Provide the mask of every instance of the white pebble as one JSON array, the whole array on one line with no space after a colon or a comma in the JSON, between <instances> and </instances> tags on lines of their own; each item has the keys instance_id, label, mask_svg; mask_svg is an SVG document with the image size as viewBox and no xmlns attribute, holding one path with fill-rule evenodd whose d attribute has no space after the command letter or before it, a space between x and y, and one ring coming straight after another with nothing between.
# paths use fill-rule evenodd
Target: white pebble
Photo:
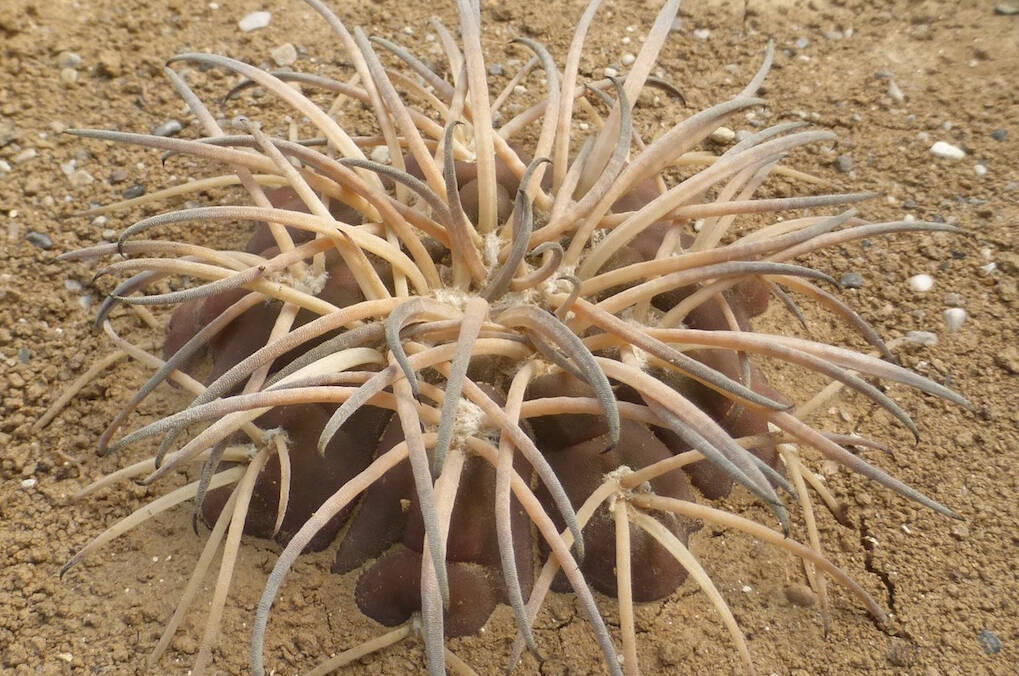
<instances>
[{"instance_id":1,"label":"white pebble","mask_svg":"<svg viewBox=\"0 0 1019 676\"><path fill-rule=\"evenodd\" d=\"M895 101L900 103L904 101L905 97L903 93L897 84L894 80L890 80L887 93L889 97Z\"/></svg>"},{"instance_id":2,"label":"white pebble","mask_svg":"<svg viewBox=\"0 0 1019 676\"><path fill-rule=\"evenodd\" d=\"M247 15L238 22L239 28L244 32L249 32L270 26L271 12L265 11L256 11Z\"/></svg>"},{"instance_id":3,"label":"white pebble","mask_svg":"<svg viewBox=\"0 0 1019 676\"><path fill-rule=\"evenodd\" d=\"M29 489L34 487L37 483L37 479L33 478L29 478L21 481L20 484L23 489Z\"/></svg>"},{"instance_id":4,"label":"white pebble","mask_svg":"<svg viewBox=\"0 0 1019 676\"><path fill-rule=\"evenodd\" d=\"M974 167L974 172L976 176L981 177L985 176L988 170L986 166L982 164L976 164Z\"/></svg>"},{"instance_id":5,"label":"white pebble","mask_svg":"<svg viewBox=\"0 0 1019 676\"><path fill-rule=\"evenodd\" d=\"M695 38L702 40L707 40L711 34L711 30L704 28L699 29L695 29L693 32Z\"/></svg>"},{"instance_id":6,"label":"white pebble","mask_svg":"<svg viewBox=\"0 0 1019 676\"><path fill-rule=\"evenodd\" d=\"M389 164L391 157L388 146L381 145L376 147L370 152L370 157L373 161L384 164Z\"/></svg>"},{"instance_id":7,"label":"white pebble","mask_svg":"<svg viewBox=\"0 0 1019 676\"><path fill-rule=\"evenodd\" d=\"M928 291L933 287L934 281L930 275L924 274L919 274L913 276L908 279L909 286L914 290L920 292L924 292Z\"/></svg>"},{"instance_id":8,"label":"white pebble","mask_svg":"<svg viewBox=\"0 0 1019 676\"><path fill-rule=\"evenodd\" d=\"M938 141L931 146L930 151L935 156L947 159L958 160L964 158L966 154L962 149L943 141Z\"/></svg>"},{"instance_id":9,"label":"white pebble","mask_svg":"<svg viewBox=\"0 0 1019 676\"><path fill-rule=\"evenodd\" d=\"M635 56L631 53L626 53L622 55L621 60L622 65L627 66L632 65L635 60Z\"/></svg>"},{"instance_id":10,"label":"white pebble","mask_svg":"<svg viewBox=\"0 0 1019 676\"><path fill-rule=\"evenodd\" d=\"M11 171L11 166L8 162L4 160L0 160L0 172L6 173Z\"/></svg>"},{"instance_id":11,"label":"white pebble","mask_svg":"<svg viewBox=\"0 0 1019 676\"><path fill-rule=\"evenodd\" d=\"M603 72L605 76L610 78L618 76L618 71L614 68L610 67L606 67Z\"/></svg>"},{"instance_id":12,"label":"white pebble","mask_svg":"<svg viewBox=\"0 0 1019 676\"><path fill-rule=\"evenodd\" d=\"M527 89L525 86L517 84L519 85L515 85L513 90L514 94L521 95L527 93Z\"/></svg>"},{"instance_id":13,"label":"white pebble","mask_svg":"<svg viewBox=\"0 0 1019 676\"><path fill-rule=\"evenodd\" d=\"M37 150L33 147L30 147L23 150L16 154L12 159L15 164L19 164L35 158L38 154Z\"/></svg>"},{"instance_id":14,"label":"white pebble","mask_svg":"<svg viewBox=\"0 0 1019 676\"><path fill-rule=\"evenodd\" d=\"M741 589L743 593L748 593L752 591L752 587L749 585L742 585Z\"/></svg>"},{"instance_id":15,"label":"white pebble","mask_svg":"<svg viewBox=\"0 0 1019 676\"><path fill-rule=\"evenodd\" d=\"M711 140L720 143L728 143L734 140L736 135L732 129L723 126L716 129L710 136Z\"/></svg>"},{"instance_id":16,"label":"white pebble","mask_svg":"<svg viewBox=\"0 0 1019 676\"><path fill-rule=\"evenodd\" d=\"M937 345L938 341L937 335L931 332L925 331L909 331L905 337L906 341L917 344L923 345L928 347Z\"/></svg>"},{"instance_id":17,"label":"white pebble","mask_svg":"<svg viewBox=\"0 0 1019 676\"><path fill-rule=\"evenodd\" d=\"M626 36L625 36L621 38L621 44L625 45L629 45L632 41L630 37Z\"/></svg>"},{"instance_id":18,"label":"white pebble","mask_svg":"<svg viewBox=\"0 0 1019 676\"><path fill-rule=\"evenodd\" d=\"M271 50L270 55L273 60L278 66L282 67L291 65L295 63L298 57L297 51L293 44L287 42Z\"/></svg>"},{"instance_id":19,"label":"white pebble","mask_svg":"<svg viewBox=\"0 0 1019 676\"><path fill-rule=\"evenodd\" d=\"M949 332L954 332L960 329L966 320L967 318L967 312L962 308L955 307L944 310L943 314L944 320Z\"/></svg>"}]
</instances>

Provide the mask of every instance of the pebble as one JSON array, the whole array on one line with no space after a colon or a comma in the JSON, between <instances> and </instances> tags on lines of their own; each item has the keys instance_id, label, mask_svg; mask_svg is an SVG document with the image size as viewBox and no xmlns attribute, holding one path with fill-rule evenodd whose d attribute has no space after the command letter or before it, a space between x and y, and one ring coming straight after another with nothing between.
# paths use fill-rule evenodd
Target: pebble
<instances>
[{"instance_id":1,"label":"pebble","mask_svg":"<svg viewBox=\"0 0 1019 676\"><path fill-rule=\"evenodd\" d=\"M297 50L292 43L287 42L271 50L270 55L272 59L278 66L282 67L292 65L297 61L298 55Z\"/></svg>"},{"instance_id":2,"label":"pebble","mask_svg":"<svg viewBox=\"0 0 1019 676\"><path fill-rule=\"evenodd\" d=\"M76 83L78 78L78 72L72 68L62 68L59 74L60 81L66 85L70 85Z\"/></svg>"},{"instance_id":3,"label":"pebble","mask_svg":"<svg viewBox=\"0 0 1019 676\"><path fill-rule=\"evenodd\" d=\"M806 48L809 44L809 40L804 37L800 37L795 40L794 44L796 48L801 50Z\"/></svg>"},{"instance_id":4,"label":"pebble","mask_svg":"<svg viewBox=\"0 0 1019 676\"><path fill-rule=\"evenodd\" d=\"M131 199L139 197L145 194L146 190L144 185L140 184L135 184L122 192L123 199Z\"/></svg>"},{"instance_id":5,"label":"pebble","mask_svg":"<svg viewBox=\"0 0 1019 676\"><path fill-rule=\"evenodd\" d=\"M965 306L965 300L961 294L954 292L950 292L945 294L943 301L945 305L953 307L961 307Z\"/></svg>"},{"instance_id":6,"label":"pebble","mask_svg":"<svg viewBox=\"0 0 1019 676\"><path fill-rule=\"evenodd\" d=\"M995 633L985 629L980 632L978 637L978 641L986 654L991 655L998 654L1002 649L1002 643Z\"/></svg>"},{"instance_id":7,"label":"pebble","mask_svg":"<svg viewBox=\"0 0 1019 676\"><path fill-rule=\"evenodd\" d=\"M930 347L937 345L938 341L937 335L931 332L925 331L909 331L905 337L905 341L912 343Z\"/></svg>"},{"instance_id":8,"label":"pebble","mask_svg":"<svg viewBox=\"0 0 1019 676\"><path fill-rule=\"evenodd\" d=\"M105 50L99 53L98 65L100 73L108 77L113 78L120 76L122 73L122 59L120 52L112 50Z\"/></svg>"},{"instance_id":9,"label":"pebble","mask_svg":"<svg viewBox=\"0 0 1019 676\"><path fill-rule=\"evenodd\" d=\"M494 63L489 66L488 71L490 75L495 76L500 76L504 74L505 70L503 65L499 63Z\"/></svg>"},{"instance_id":10,"label":"pebble","mask_svg":"<svg viewBox=\"0 0 1019 676\"><path fill-rule=\"evenodd\" d=\"M33 230L26 233L25 237L28 242L37 247L46 250L51 249L53 245L51 238L47 235Z\"/></svg>"},{"instance_id":11,"label":"pebble","mask_svg":"<svg viewBox=\"0 0 1019 676\"><path fill-rule=\"evenodd\" d=\"M1008 16L1019 14L1019 2L1014 1L1003 2L997 3L994 8L995 14Z\"/></svg>"},{"instance_id":12,"label":"pebble","mask_svg":"<svg viewBox=\"0 0 1019 676\"><path fill-rule=\"evenodd\" d=\"M635 61L635 56L631 53L626 53L622 55L620 60L623 66L628 66L632 65Z\"/></svg>"},{"instance_id":13,"label":"pebble","mask_svg":"<svg viewBox=\"0 0 1019 676\"><path fill-rule=\"evenodd\" d=\"M72 186L77 187L84 187L94 183L94 178L90 173L83 169L79 169L68 175L68 179Z\"/></svg>"},{"instance_id":14,"label":"pebble","mask_svg":"<svg viewBox=\"0 0 1019 676\"><path fill-rule=\"evenodd\" d=\"M23 489L30 489L34 487L37 483L37 479L33 478L29 478L21 481L20 484Z\"/></svg>"},{"instance_id":15,"label":"pebble","mask_svg":"<svg viewBox=\"0 0 1019 676\"><path fill-rule=\"evenodd\" d=\"M888 96L895 101L900 103L904 101L905 97L902 91L894 80L890 80L887 92Z\"/></svg>"},{"instance_id":16,"label":"pebble","mask_svg":"<svg viewBox=\"0 0 1019 676\"><path fill-rule=\"evenodd\" d=\"M930 151L935 156L947 159L958 160L964 158L966 154L962 149L943 141L938 141L931 146Z\"/></svg>"},{"instance_id":17,"label":"pebble","mask_svg":"<svg viewBox=\"0 0 1019 676\"><path fill-rule=\"evenodd\" d=\"M176 135L184 128L181 122L175 119L171 119L153 128L152 135L167 137Z\"/></svg>"},{"instance_id":18,"label":"pebble","mask_svg":"<svg viewBox=\"0 0 1019 676\"><path fill-rule=\"evenodd\" d=\"M735 138L736 134L732 129L723 126L718 128L710 135L710 139L718 143L731 143Z\"/></svg>"},{"instance_id":19,"label":"pebble","mask_svg":"<svg viewBox=\"0 0 1019 676\"><path fill-rule=\"evenodd\" d=\"M391 158L389 148L383 145L374 147L369 156L373 161L384 164L388 164Z\"/></svg>"},{"instance_id":20,"label":"pebble","mask_svg":"<svg viewBox=\"0 0 1019 676\"><path fill-rule=\"evenodd\" d=\"M850 272L842 275L839 280L841 286L848 289L854 289L861 288L864 284L864 278L858 273L854 272Z\"/></svg>"},{"instance_id":21,"label":"pebble","mask_svg":"<svg viewBox=\"0 0 1019 676\"><path fill-rule=\"evenodd\" d=\"M128 175L126 170L122 168L115 168L111 173L108 181L112 184L117 184L122 182L126 179Z\"/></svg>"},{"instance_id":22,"label":"pebble","mask_svg":"<svg viewBox=\"0 0 1019 676\"><path fill-rule=\"evenodd\" d=\"M711 34L711 30L704 28L699 29L695 29L693 32L694 37L701 40L707 40Z\"/></svg>"},{"instance_id":23,"label":"pebble","mask_svg":"<svg viewBox=\"0 0 1019 676\"><path fill-rule=\"evenodd\" d=\"M271 21L271 12L265 11L257 11L249 14L242 18L238 23L238 27L244 32L249 32L269 26Z\"/></svg>"},{"instance_id":24,"label":"pebble","mask_svg":"<svg viewBox=\"0 0 1019 676\"><path fill-rule=\"evenodd\" d=\"M1007 139L1008 133L1006 129L1000 128L993 131L990 135L995 141L1002 142Z\"/></svg>"},{"instance_id":25,"label":"pebble","mask_svg":"<svg viewBox=\"0 0 1019 676\"><path fill-rule=\"evenodd\" d=\"M0 172L6 173L11 171L11 165L5 160L0 159Z\"/></svg>"},{"instance_id":26,"label":"pebble","mask_svg":"<svg viewBox=\"0 0 1019 676\"><path fill-rule=\"evenodd\" d=\"M974 172L976 176L981 177L985 176L988 170L986 166L982 164L975 164L974 167Z\"/></svg>"},{"instance_id":27,"label":"pebble","mask_svg":"<svg viewBox=\"0 0 1019 676\"><path fill-rule=\"evenodd\" d=\"M57 57L57 63L60 68L67 68L76 69L81 68L84 63L83 59L79 54L70 51L61 51Z\"/></svg>"},{"instance_id":28,"label":"pebble","mask_svg":"<svg viewBox=\"0 0 1019 676\"><path fill-rule=\"evenodd\" d=\"M835 166L837 170L844 173L850 173L853 169L853 160L851 156L843 154L838 156L835 161Z\"/></svg>"},{"instance_id":29,"label":"pebble","mask_svg":"<svg viewBox=\"0 0 1019 676\"><path fill-rule=\"evenodd\" d=\"M943 314L944 320L949 332L953 332L958 331L967 319L967 313L965 309L958 307L955 307L944 310Z\"/></svg>"},{"instance_id":30,"label":"pebble","mask_svg":"<svg viewBox=\"0 0 1019 676\"><path fill-rule=\"evenodd\" d=\"M790 584L785 587L784 592L786 599L794 605L802 607L810 607L814 605L815 601L815 594L808 586L801 584Z\"/></svg>"},{"instance_id":31,"label":"pebble","mask_svg":"<svg viewBox=\"0 0 1019 676\"><path fill-rule=\"evenodd\" d=\"M605 76L610 78L619 76L618 70L614 68L610 67L606 67L603 71Z\"/></svg>"},{"instance_id":32,"label":"pebble","mask_svg":"<svg viewBox=\"0 0 1019 676\"><path fill-rule=\"evenodd\" d=\"M910 277L907 281L910 287L914 290L922 293L928 291L933 287L934 281L930 275L924 274L920 274Z\"/></svg>"},{"instance_id":33,"label":"pebble","mask_svg":"<svg viewBox=\"0 0 1019 676\"><path fill-rule=\"evenodd\" d=\"M38 154L37 150L34 148L27 148L13 156L12 160L15 164L19 164L35 158Z\"/></svg>"}]
</instances>

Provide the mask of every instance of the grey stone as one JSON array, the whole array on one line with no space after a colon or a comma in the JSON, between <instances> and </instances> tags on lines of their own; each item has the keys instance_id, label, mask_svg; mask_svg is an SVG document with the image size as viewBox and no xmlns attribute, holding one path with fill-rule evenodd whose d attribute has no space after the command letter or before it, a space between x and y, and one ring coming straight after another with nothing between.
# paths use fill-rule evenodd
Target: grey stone
<instances>
[{"instance_id":1,"label":"grey stone","mask_svg":"<svg viewBox=\"0 0 1019 676\"><path fill-rule=\"evenodd\" d=\"M47 234L34 231L29 231L25 237L28 242L39 248L46 250L51 249L53 245L51 238Z\"/></svg>"},{"instance_id":2,"label":"grey stone","mask_svg":"<svg viewBox=\"0 0 1019 676\"><path fill-rule=\"evenodd\" d=\"M837 170L844 173L848 173L852 171L854 166L852 157L848 155L844 154L838 156L835 161L835 166Z\"/></svg>"},{"instance_id":3,"label":"grey stone","mask_svg":"<svg viewBox=\"0 0 1019 676\"><path fill-rule=\"evenodd\" d=\"M850 272L842 275L839 280L841 286L848 289L854 289L861 288L864 284L864 278L858 273L854 272Z\"/></svg>"}]
</instances>

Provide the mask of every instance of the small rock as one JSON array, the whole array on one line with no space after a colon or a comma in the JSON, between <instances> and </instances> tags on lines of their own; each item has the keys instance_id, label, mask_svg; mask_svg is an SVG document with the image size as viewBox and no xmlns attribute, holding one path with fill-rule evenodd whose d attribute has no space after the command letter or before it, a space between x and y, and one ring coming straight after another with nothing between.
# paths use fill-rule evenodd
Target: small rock
<instances>
[{"instance_id":1,"label":"small rock","mask_svg":"<svg viewBox=\"0 0 1019 676\"><path fill-rule=\"evenodd\" d=\"M26 233L25 237L28 242L37 247L46 250L51 249L53 245L51 238L47 235L33 230Z\"/></svg>"},{"instance_id":2,"label":"small rock","mask_svg":"<svg viewBox=\"0 0 1019 676\"><path fill-rule=\"evenodd\" d=\"M974 167L974 172L976 176L981 177L985 176L988 172L987 167L983 164L975 164Z\"/></svg>"},{"instance_id":3,"label":"small rock","mask_svg":"<svg viewBox=\"0 0 1019 676\"><path fill-rule=\"evenodd\" d=\"M954 292L950 292L945 294L943 301L945 305L953 307L965 307L965 300L961 294Z\"/></svg>"},{"instance_id":4,"label":"small rock","mask_svg":"<svg viewBox=\"0 0 1019 676\"><path fill-rule=\"evenodd\" d=\"M72 186L77 187L84 187L94 183L94 177L88 172L82 169L80 169L71 173L68 177L68 179Z\"/></svg>"},{"instance_id":5,"label":"small rock","mask_svg":"<svg viewBox=\"0 0 1019 676\"><path fill-rule=\"evenodd\" d=\"M995 633L985 629L980 632L978 637L978 641L986 654L991 655L998 654L1002 649L1002 643ZM1019 9L1018 11L1012 13L1019 13Z\"/></svg>"},{"instance_id":6,"label":"small rock","mask_svg":"<svg viewBox=\"0 0 1019 676\"><path fill-rule=\"evenodd\" d=\"M0 147L3 147L11 143L19 138L19 134L13 122L6 119L0 118Z\"/></svg>"},{"instance_id":7,"label":"small rock","mask_svg":"<svg viewBox=\"0 0 1019 676\"><path fill-rule=\"evenodd\" d=\"M71 85L76 83L78 78L78 72L72 68L64 68L59 72L60 81L65 85Z\"/></svg>"},{"instance_id":8,"label":"small rock","mask_svg":"<svg viewBox=\"0 0 1019 676\"><path fill-rule=\"evenodd\" d=\"M1019 374L1019 349L1015 345L1007 347L994 355L994 360L997 365L1011 374Z\"/></svg>"},{"instance_id":9,"label":"small rock","mask_svg":"<svg viewBox=\"0 0 1019 676\"><path fill-rule=\"evenodd\" d=\"M37 479L33 478L28 478L20 481L21 488L25 489L29 489L34 487L37 483Z\"/></svg>"},{"instance_id":10,"label":"small rock","mask_svg":"<svg viewBox=\"0 0 1019 676\"><path fill-rule=\"evenodd\" d=\"M931 146L930 151L935 156L947 159L959 160L965 157L966 153L962 149L943 141L938 141Z\"/></svg>"},{"instance_id":11,"label":"small rock","mask_svg":"<svg viewBox=\"0 0 1019 676\"><path fill-rule=\"evenodd\" d=\"M122 192L123 199L131 199L139 197L145 194L146 190L144 185L140 184L135 184Z\"/></svg>"},{"instance_id":12,"label":"small rock","mask_svg":"<svg viewBox=\"0 0 1019 676\"><path fill-rule=\"evenodd\" d=\"M967 539L970 535L969 526L965 523L961 522L953 525L950 530L952 536L956 539L960 541Z\"/></svg>"},{"instance_id":13,"label":"small rock","mask_svg":"<svg viewBox=\"0 0 1019 676\"><path fill-rule=\"evenodd\" d=\"M967 319L967 312L962 308L954 307L948 309L943 312L944 321L949 332L953 332L958 331Z\"/></svg>"},{"instance_id":14,"label":"small rock","mask_svg":"<svg viewBox=\"0 0 1019 676\"><path fill-rule=\"evenodd\" d=\"M489 74L493 76L499 76L503 75L505 71L504 66L500 63L494 63L488 66L488 70Z\"/></svg>"},{"instance_id":15,"label":"small rock","mask_svg":"<svg viewBox=\"0 0 1019 676\"><path fill-rule=\"evenodd\" d=\"M937 335L931 332L925 331L910 331L905 335L905 340L908 342L929 347L937 345L938 341Z\"/></svg>"},{"instance_id":16,"label":"small rock","mask_svg":"<svg viewBox=\"0 0 1019 676\"><path fill-rule=\"evenodd\" d=\"M711 30L704 28L699 29L695 29L693 32L694 37L701 40L707 40L711 34Z\"/></svg>"},{"instance_id":17,"label":"small rock","mask_svg":"<svg viewBox=\"0 0 1019 676\"><path fill-rule=\"evenodd\" d=\"M837 157L834 164L837 170L844 173L848 173L852 171L854 166L852 157L843 153Z\"/></svg>"},{"instance_id":18,"label":"small rock","mask_svg":"<svg viewBox=\"0 0 1019 676\"><path fill-rule=\"evenodd\" d=\"M930 275L924 274L919 274L911 277L906 281L912 289L921 293L929 291L934 286L934 280Z\"/></svg>"},{"instance_id":19,"label":"small rock","mask_svg":"<svg viewBox=\"0 0 1019 676\"><path fill-rule=\"evenodd\" d=\"M809 40L804 37L800 37L795 40L794 45L796 48L801 50L806 48L809 44Z\"/></svg>"},{"instance_id":20,"label":"small rock","mask_svg":"<svg viewBox=\"0 0 1019 676\"><path fill-rule=\"evenodd\" d=\"M890 79L887 94L892 100L900 103L905 100L905 96L895 81Z\"/></svg>"},{"instance_id":21,"label":"small rock","mask_svg":"<svg viewBox=\"0 0 1019 676\"><path fill-rule=\"evenodd\" d=\"M736 134L732 129L722 126L724 127L718 127L715 131L711 133L710 138L713 142L726 144L732 142L735 138Z\"/></svg>"},{"instance_id":22,"label":"small rock","mask_svg":"<svg viewBox=\"0 0 1019 676\"><path fill-rule=\"evenodd\" d=\"M292 43L287 42L271 50L270 55L272 59L278 66L282 67L292 65L297 61L298 55L297 51Z\"/></svg>"},{"instance_id":23,"label":"small rock","mask_svg":"<svg viewBox=\"0 0 1019 676\"><path fill-rule=\"evenodd\" d=\"M383 145L374 147L370 154L370 157L373 161L384 164L388 164L391 158L389 148Z\"/></svg>"},{"instance_id":24,"label":"small rock","mask_svg":"<svg viewBox=\"0 0 1019 676\"><path fill-rule=\"evenodd\" d=\"M242 18L238 23L238 27L244 32L249 32L264 28L270 25L271 19L271 12L265 11L257 11L249 14Z\"/></svg>"},{"instance_id":25,"label":"small rock","mask_svg":"<svg viewBox=\"0 0 1019 676\"><path fill-rule=\"evenodd\" d=\"M38 152L34 147L30 147L23 150L16 154L11 160L17 165L35 158L38 154Z\"/></svg>"},{"instance_id":26,"label":"small rock","mask_svg":"<svg viewBox=\"0 0 1019 676\"><path fill-rule=\"evenodd\" d=\"M45 187L40 177L36 176L31 176L26 182L23 188L23 194L26 196L33 196L38 194L43 191L44 187Z\"/></svg>"},{"instance_id":27,"label":"small rock","mask_svg":"<svg viewBox=\"0 0 1019 676\"><path fill-rule=\"evenodd\" d=\"M25 364L29 363L31 361L33 354L29 348L24 347L19 349L17 356L19 362Z\"/></svg>"},{"instance_id":28,"label":"small rock","mask_svg":"<svg viewBox=\"0 0 1019 676\"><path fill-rule=\"evenodd\" d=\"M151 129L152 131L152 135L168 137L176 135L184 128L181 122L175 119L171 119Z\"/></svg>"},{"instance_id":29,"label":"small rock","mask_svg":"<svg viewBox=\"0 0 1019 676\"><path fill-rule=\"evenodd\" d=\"M81 68L84 63L84 61L80 55L74 52L68 51L61 51L57 57L57 65L62 69L70 68L71 69L76 69Z\"/></svg>"},{"instance_id":30,"label":"small rock","mask_svg":"<svg viewBox=\"0 0 1019 676\"><path fill-rule=\"evenodd\" d=\"M632 65L635 61L635 56L631 53L626 53L622 55L620 60L622 65L627 66Z\"/></svg>"},{"instance_id":31,"label":"small rock","mask_svg":"<svg viewBox=\"0 0 1019 676\"><path fill-rule=\"evenodd\" d=\"M1019 14L1019 3L1014 0L997 3L994 8L995 14L1009 16Z\"/></svg>"},{"instance_id":32,"label":"small rock","mask_svg":"<svg viewBox=\"0 0 1019 676\"><path fill-rule=\"evenodd\" d=\"M122 64L122 59L120 52L112 50L105 50L99 53L98 69L100 74L112 78L120 76L123 71Z\"/></svg>"},{"instance_id":33,"label":"small rock","mask_svg":"<svg viewBox=\"0 0 1019 676\"><path fill-rule=\"evenodd\" d=\"M0 172L5 173L10 172L12 168L10 164L5 160L0 159Z\"/></svg>"},{"instance_id":34,"label":"small rock","mask_svg":"<svg viewBox=\"0 0 1019 676\"><path fill-rule=\"evenodd\" d=\"M842 275L839 280L841 286L848 289L854 289L861 288L864 284L864 278L858 273L854 272L850 272Z\"/></svg>"},{"instance_id":35,"label":"small rock","mask_svg":"<svg viewBox=\"0 0 1019 676\"><path fill-rule=\"evenodd\" d=\"M111 173L108 181L112 184L117 184L122 182L126 179L128 175L126 170L122 168L115 168Z\"/></svg>"},{"instance_id":36,"label":"small rock","mask_svg":"<svg viewBox=\"0 0 1019 676\"><path fill-rule=\"evenodd\" d=\"M990 135L995 141L1002 142L1007 139L1008 133L1006 129L1000 128L993 131Z\"/></svg>"},{"instance_id":37,"label":"small rock","mask_svg":"<svg viewBox=\"0 0 1019 676\"><path fill-rule=\"evenodd\" d=\"M808 586L801 584L788 584L784 589L784 593L786 598L791 604L802 607L812 607L815 603L816 597L813 591Z\"/></svg>"},{"instance_id":38,"label":"small rock","mask_svg":"<svg viewBox=\"0 0 1019 676\"><path fill-rule=\"evenodd\" d=\"M606 67L603 71L605 77L609 77L610 78L619 76L618 70L614 68L610 67Z\"/></svg>"}]
</instances>

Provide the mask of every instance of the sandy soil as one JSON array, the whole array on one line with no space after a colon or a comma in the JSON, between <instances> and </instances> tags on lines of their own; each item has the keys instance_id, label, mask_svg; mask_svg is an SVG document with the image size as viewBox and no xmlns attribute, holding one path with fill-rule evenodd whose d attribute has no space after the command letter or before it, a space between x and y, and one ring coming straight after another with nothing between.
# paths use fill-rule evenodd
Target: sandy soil
<instances>
[{"instance_id":1,"label":"sandy soil","mask_svg":"<svg viewBox=\"0 0 1019 676\"><path fill-rule=\"evenodd\" d=\"M760 673L1007 674L1019 660L1019 604L1016 586L1019 436L1017 322L1019 157L1019 17L995 14L993 2L908 2L688 1L660 64L687 102L648 101L642 116L645 134L737 91L752 76L769 35L780 52L766 89L770 121L803 118L839 133L840 142L794 158L796 164L845 188L881 191L861 212L871 220L942 219L964 226L969 237L899 237L831 251L813 263L833 274L859 273L863 286L843 293L889 339L924 330L937 334L936 345L908 345L898 350L905 364L962 392L976 404L972 413L894 386L888 389L916 418L923 436L920 444L858 397L848 398L816 416L817 425L839 432L861 431L894 444L894 456L868 452L867 457L965 516L955 523L825 464L816 465L848 510L850 528L819 512L827 552L893 613L892 626L882 631L841 589L834 592L831 631L825 636L818 608L796 604L803 574L793 558L732 532L705 528L692 543L745 629ZM68 497L91 480L134 457L96 458L95 439L146 372L124 361L89 385L54 422L40 432L31 425L62 390L110 348L89 326L95 307L88 266L54 262L55 254L98 241L146 212L136 210L98 222L62 216L87 204L112 202L136 184L152 190L204 172L197 164L174 159L163 168L154 153L84 141L58 133L68 126L147 131L171 118L188 119L159 70L168 55L204 49L267 65L271 50L288 41L299 48L298 69L336 73L342 62L325 27L299 2L278 2L269 28L242 35L237 19L267 5L254 0L223 3L0 0L0 477L0 668L6 673L140 673L204 542L191 533L189 509L172 510L115 542L59 580L60 565L94 535L166 489L125 486L73 504ZM382 631L352 604L352 579L328 575L329 553L301 558L272 615L268 653L278 673L294 673ZM671 599L639 608L640 658L647 673L726 673L738 668L731 642L704 596L687 583ZM485 9L494 63L513 64L505 43L520 31L544 42L561 59L569 40L568 18L579 16L583 4L509 1ZM276 551L262 542L244 545L215 663L223 673L245 673L252 612ZM520 673L599 673L599 655L571 597L561 596L541 616L536 631L549 662L525 661ZM658 2L608 1L585 54L586 73L597 72L636 48ZM350 24L369 26L371 32L423 44L433 10L454 26L450 9L356 0L343 3ZM452 641L450 647L482 673L497 673L512 638L512 615L501 607L479 637ZM200 640L205 609L193 610L154 673L186 673ZM419 670L424 653L409 640L354 668L359 673L407 673ZM811 336L862 348L862 344L826 314L809 312ZM772 375L778 387L803 398L823 383L782 370ZM209 101L229 86L226 76L212 70L189 75ZM181 401L168 389L144 404L139 422ZM970 315L960 331L948 333L941 313L958 305ZM966 150L959 161L935 158L928 150L938 140ZM237 104L253 116L280 108L267 97ZM744 494L735 494L726 506L765 519ZM905 280L922 272L935 278L932 290L919 294ZM137 329L130 336L153 345L159 332ZM31 232L49 237L51 249L33 245ZM839 155L851 157L852 172L837 170ZM791 187L778 181L768 188L779 195ZM605 602L607 618L616 624L613 603Z\"/></svg>"}]
</instances>

